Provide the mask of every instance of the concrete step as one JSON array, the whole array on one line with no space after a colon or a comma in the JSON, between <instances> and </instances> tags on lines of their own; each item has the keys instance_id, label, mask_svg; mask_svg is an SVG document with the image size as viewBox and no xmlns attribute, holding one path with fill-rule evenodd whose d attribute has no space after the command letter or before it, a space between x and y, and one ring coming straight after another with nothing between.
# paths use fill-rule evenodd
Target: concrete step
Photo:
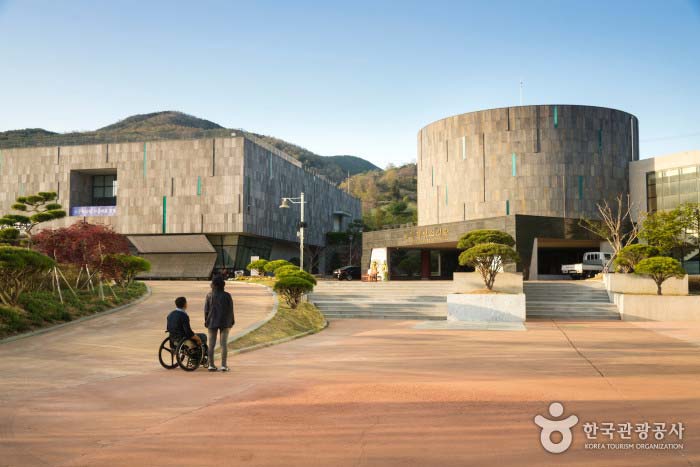
<instances>
[{"instance_id":1,"label":"concrete step","mask_svg":"<svg viewBox=\"0 0 700 467\"><path fill-rule=\"evenodd\" d=\"M447 316L437 315L426 315L410 313L395 313L393 314L368 312L364 313L337 313L327 312L323 314L327 320L344 319L381 319L404 320L416 320L445 321Z\"/></svg>"}]
</instances>

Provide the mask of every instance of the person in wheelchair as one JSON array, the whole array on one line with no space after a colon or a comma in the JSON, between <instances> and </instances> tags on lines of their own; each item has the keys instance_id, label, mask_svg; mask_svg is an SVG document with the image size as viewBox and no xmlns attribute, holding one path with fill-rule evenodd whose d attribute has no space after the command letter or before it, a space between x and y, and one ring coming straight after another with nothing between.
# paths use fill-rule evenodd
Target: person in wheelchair
<instances>
[{"instance_id":1,"label":"person in wheelchair","mask_svg":"<svg viewBox=\"0 0 700 467\"><path fill-rule=\"evenodd\" d=\"M178 297L175 301L176 309L169 313L167 317L167 330L174 347L187 338L192 341L198 346L206 345L207 341L207 335L203 333L196 333L191 329L189 316L186 311L187 307L187 301L185 297Z\"/></svg>"}]
</instances>

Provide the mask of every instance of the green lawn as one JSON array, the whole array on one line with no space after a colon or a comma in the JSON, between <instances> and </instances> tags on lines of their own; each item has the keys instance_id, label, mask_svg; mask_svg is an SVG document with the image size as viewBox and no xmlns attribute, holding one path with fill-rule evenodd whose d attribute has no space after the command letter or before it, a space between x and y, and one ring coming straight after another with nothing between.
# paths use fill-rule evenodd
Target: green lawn
<instances>
[{"instance_id":1,"label":"green lawn","mask_svg":"<svg viewBox=\"0 0 700 467\"><path fill-rule=\"evenodd\" d=\"M237 350L261 344L270 343L278 340L308 332L318 332L324 328L326 321L321 312L311 303L301 303L295 310L288 307L284 301L280 299L277 314L269 321L259 328L229 344L230 349ZM275 278L256 278L250 282L261 283L273 287Z\"/></svg>"}]
</instances>

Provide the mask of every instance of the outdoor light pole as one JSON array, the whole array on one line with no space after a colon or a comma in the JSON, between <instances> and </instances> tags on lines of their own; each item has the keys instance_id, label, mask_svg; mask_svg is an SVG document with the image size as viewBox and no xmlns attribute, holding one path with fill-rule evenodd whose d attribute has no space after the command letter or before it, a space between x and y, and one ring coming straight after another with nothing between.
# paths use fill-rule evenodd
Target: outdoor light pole
<instances>
[{"instance_id":1,"label":"outdoor light pole","mask_svg":"<svg viewBox=\"0 0 700 467\"><path fill-rule=\"evenodd\" d=\"M304 213L304 209L305 199L304 192L301 192L300 197L283 197L281 204L279 207L283 209L289 209L289 203L296 204L300 204L300 210L301 214L300 216L299 231L298 233L300 241L300 268L303 272L304 268L304 234L305 226Z\"/></svg>"}]
</instances>

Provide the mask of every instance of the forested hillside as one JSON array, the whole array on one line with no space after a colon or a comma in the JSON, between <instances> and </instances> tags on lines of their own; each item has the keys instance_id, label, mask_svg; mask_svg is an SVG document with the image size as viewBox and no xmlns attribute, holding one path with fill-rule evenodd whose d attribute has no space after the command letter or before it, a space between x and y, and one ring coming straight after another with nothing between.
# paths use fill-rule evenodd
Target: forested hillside
<instances>
[{"instance_id":1,"label":"forested hillside","mask_svg":"<svg viewBox=\"0 0 700 467\"><path fill-rule=\"evenodd\" d=\"M417 186L416 182L417 170L416 164L412 163L397 167L391 165L384 170L376 170L355 175L340 184L341 188L348 190L348 184L350 193L362 200L363 218L366 230L376 230L386 226L415 223L417 214L416 207Z\"/></svg>"}]
</instances>

